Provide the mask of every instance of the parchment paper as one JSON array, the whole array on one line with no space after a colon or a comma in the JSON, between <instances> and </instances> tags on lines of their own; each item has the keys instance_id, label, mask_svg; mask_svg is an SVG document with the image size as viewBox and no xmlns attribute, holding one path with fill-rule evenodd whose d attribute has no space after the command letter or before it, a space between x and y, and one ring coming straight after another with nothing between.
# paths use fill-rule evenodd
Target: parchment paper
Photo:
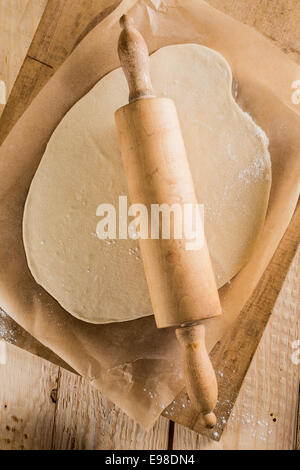
<instances>
[{"instance_id":1,"label":"parchment paper","mask_svg":"<svg viewBox=\"0 0 300 470\"><path fill-rule=\"evenodd\" d=\"M118 18L129 9L152 51L169 44L192 42L203 44L220 52L230 62L238 88L237 101L244 110L248 111L269 136L272 162L273 181L266 223L250 261L231 283L220 290L224 316L207 322L208 349L212 348L234 321L262 275L289 223L299 195L300 147L300 107L292 102L292 83L300 77L300 67L292 62L268 40L253 30L216 10L200 0L139 0L125 0L86 36L38 95L7 137L0 150L0 306L16 321L42 343L52 350L79 373L89 378L98 389L146 428L150 428L161 412L183 388L183 380L179 348L173 329L157 330L152 316L135 321L100 326L84 323L71 316L46 292L36 284L27 267L22 238L22 223L23 209L29 187L51 134L68 109L90 89L104 75L119 65L116 48L119 32Z\"/></svg>"}]
</instances>

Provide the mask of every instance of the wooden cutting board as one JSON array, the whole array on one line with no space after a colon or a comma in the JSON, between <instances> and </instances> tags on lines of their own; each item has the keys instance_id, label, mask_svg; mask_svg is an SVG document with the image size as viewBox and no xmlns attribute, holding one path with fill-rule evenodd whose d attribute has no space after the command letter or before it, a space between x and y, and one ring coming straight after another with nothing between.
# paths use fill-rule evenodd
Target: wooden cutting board
<instances>
[{"instance_id":1,"label":"wooden cutting board","mask_svg":"<svg viewBox=\"0 0 300 470\"><path fill-rule=\"evenodd\" d=\"M300 221L300 209L298 208L288 229L259 284L240 314L235 326L215 347L211 354L211 358L218 373L219 391L219 403L216 411L219 418L218 428L212 432L202 429L194 412L188 405L185 394L180 395L164 412L165 416L198 432L205 433L216 440L220 438L237 397L243 381L257 347L299 243ZM43 16L2 115L0 123L0 143L4 139L15 123L39 91L84 35L105 17L120 1L111 2L111 6L103 10L104 0L76 0L49 0ZM19 332L15 338L16 344L49 360L64 367L69 368L63 361L29 335L14 325L13 321L8 319L7 329L14 328ZM221 7L240 14L236 7L237 3L232 1L221 2L217 0L209 2L214 6ZM294 55L298 52L292 48L288 52ZM259 28L268 30L262 21ZM251 22L247 14L247 20ZM287 38L281 37L281 41Z\"/></svg>"}]
</instances>

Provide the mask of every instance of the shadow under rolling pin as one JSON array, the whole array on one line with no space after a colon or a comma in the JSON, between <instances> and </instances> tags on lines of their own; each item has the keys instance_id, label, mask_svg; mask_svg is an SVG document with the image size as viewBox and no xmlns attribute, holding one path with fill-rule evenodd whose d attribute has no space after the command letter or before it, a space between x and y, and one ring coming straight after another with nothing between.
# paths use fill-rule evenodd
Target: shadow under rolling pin
<instances>
[{"instance_id":1,"label":"shadow under rolling pin","mask_svg":"<svg viewBox=\"0 0 300 470\"><path fill-rule=\"evenodd\" d=\"M184 204L197 204L196 196L175 106L172 100L165 98L156 98L152 87L149 70L149 56L147 46L142 36L135 28L131 18L125 15L119 20L122 30L119 40L118 51L121 64L129 86L129 104L117 110L115 115L122 157L126 175L131 204L144 204L150 213L151 204ZM169 239L139 239L140 248L156 322L158 328L176 327L176 335L181 345L184 357L184 368L186 388L193 407L201 413L203 425L210 428L215 426L216 418L213 412L217 399L217 384L216 377L205 346L205 328L202 320L221 315L221 307L206 241L202 247L194 251L187 251L185 245L186 239Z\"/></svg>"}]
</instances>

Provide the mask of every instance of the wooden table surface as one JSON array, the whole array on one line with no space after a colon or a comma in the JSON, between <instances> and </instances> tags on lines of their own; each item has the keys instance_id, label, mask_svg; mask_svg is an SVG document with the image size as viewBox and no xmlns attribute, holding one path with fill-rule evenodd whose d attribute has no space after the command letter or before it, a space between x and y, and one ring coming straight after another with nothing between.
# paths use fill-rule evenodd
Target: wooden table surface
<instances>
[{"instance_id":1,"label":"wooden table surface","mask_svg":"<svg viewBox=\"0 0 300 470\"><path fill-rule=\"evenodd\" d=\"M52 363L26 352L7 342L0 341L0 449L213 449L299 449L299 355L299 283L300 251L298 251L291 266L276 303L270 320L250 368L230 419L220 442L214 442L162 417L150 432L146 432L98 392L84 379ZM300 64L300 1L293 0L208 0L210 4L254 27L271 39L294 60ZM8 95L13 85L46 4L48 0L0 0L0 80L5 82ZM8 334L0 330L0 339ZM0 114L4 106L0 104ZM11 334L11 344L15 340Z\"/></svg>"}]
</instances>

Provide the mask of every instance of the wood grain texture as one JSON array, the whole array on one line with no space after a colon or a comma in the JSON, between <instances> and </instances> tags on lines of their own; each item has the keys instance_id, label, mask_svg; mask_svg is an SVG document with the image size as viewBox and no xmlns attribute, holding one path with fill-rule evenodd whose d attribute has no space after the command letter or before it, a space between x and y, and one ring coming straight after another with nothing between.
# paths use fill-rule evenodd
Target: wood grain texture
<instances>
[{"instance_id":1,"label":"wood grain texture","mask_svg":"<svg viewBox=\"0 0 300 470\"><path fill-rule=\"evenodd\" d=\"M272 316L255 355L225 430L220 441L216 442L190 431L182 426L176 425L174 436L174 449L181 449L273 449L282 450L295 449L297 445L297 413L300 372L299 365L293 363L292 358L293 349L292 344L295 339L299 339L300 327L300 307L299 303L300 289L299 277L300 255L299 248L290 268L273 310Z\"/></svg>"},{"instance_id":2,"label":"wood grain texture","mask_svg":"<svg viewBox=\"0 0 300 470\"><path fill-rule=\"evenodd\" d=\"M6 85L7 98L8 97L16 79L18 72L20 72L17 81L22 74L22 83L27 85L22 87L15 85L19 91L15 101L11 107L15 109L14 113L18 114L18 106L23 110L23 102L31 101L32 98L29 91L33 87L37 86L49 78L48 69L44 69L41 63L29 59L23 62L40 20L48 0L0 0L0 80L3 80ZM0 307L0 338L10 343L15 344L24 349L38 355L42 354L43 357L59 365L71 370L69 366L57 356L20 327L17 323L6 315ZM0 134L5 131L5 116L0 122ZM0 117L4 106L0 106ZM10 103L6 108L10 108Z\"/></svg>"},{"instance_id":3,"label":"wood grain texture","mask_svg":"<svg viewBox=\"0 0 300 470\"><path fill-rule=\"evenodd\" d=\"M278 369L275 363L275 369L271 369L266 359L276 348L280 348L277 354L287 357L290 353L289 347L285 340L278 343L276 339L278 333L274 329L273 334L265 349L258 349L247 376L246 380L250 380L247 394L244 393L245 381L227 428L220 442L216 443L189 431L178 425L175 425L174 444L176 448L219 448L223 446L227 448L240 448L255 445L259 448L270 448L274 445L283 448L290 445L292 441L296 442L296 437L294 427L285 425L283 432L280 427L288 418L293 424L295 420L295 414L289 415L291 396L295 396L294 382L286 379L284 391L280 395L282 403L280 408L283 418L279 420L277 415L270 418L276 427L268 427L260 420L258 414L262 411L258 403L263 400L269 405L270 395L262 395L261 390L274 391L272 396L276 398L276 376L278 379ZM299 2L295 0L250 0L207 0L210 4L220 9L255 28L272 39L275 43L293 59L299 63L300 52L299 29ZM16 90L15 101L10 100L7 107L11 113L8 117L11 128L20 114L25 108L21 108L14 115L13 104L17 104L25 86L29 102L43 84L44 77L39 78L39 73L37 78L33 77L23 82L16 83ZM22 336L23 347L30 348L34 340L22 330L21 334L17 334L11 339L17 343ZM35 345L36 353L47 355L52 361L51 354L45 348ZM59 437L59 431L55 436L55 446L65 445L64 437ZM82 432L80 426L72 430L72 437L82 442L78 434ZM0 119L0 133L3 138L9 127L3 130L3 124L6 120ZM244 410L254 410L249 419L242 416ZM47 26L44 30L39 28L39 34L47 40ZM56 39L58 43L62 41L64 31L62 27L60 31L61 36L57 34ZM264 338L269 335L272 323L270 323L266 330ZM10 389L9 384L14 382L7 381L11 396L14 392L14 384ZM278 435L272 442L271 436L275 428ZM296 331L296 325L289 325L290 331ZM11 448L12 443L5 442L5 448ZM257 364L264 364L265 369L258 369ZM22 400L22 406L27 407L27 399ZM36 366L40 371L41 363L39 359L34 358L40 363ZM230 428L234 421L238 422L235 428ZM266 426L268 435L261 432ZM49 7L54 4L54 0L49 0ZM11 370L13 375L17 366L13 366ZM281 435L284 435L283 442L279 442ZM64 21L63 13L58 21ZM43 68L52 65L45 62ZM7 3L7 0L1 0L0 3ZM92 1L86 8L90 9ZM124 428L121 418L120 426ZM253 414L257 419L250 418ZM1 427L0 438L3 436ZM293 278L298 279L293 272ZM5 434L3 439L9 439ZM274 412L270 407L270 414ZM283 416L287 412L287 419ZM28 0L19 0L23 3ZM299 432L298 434L298 447L299 445ZM73 406L77 406L75 400ZM251 431L253 436L249 438ZM24 445L19 439L20 445ZM33 60L38 57L32 56ZM22 78L21 73L18 80ZM289 281L293 283L300 281ZM282 309L280 315L284 314ZM157 443L159 438L155 437ZM241 401L242 406L238 406ZM93 426L92 422L88 426ZM13 445L18 445L17 441ZM273 422L276 417L276 423Z\"/></svg>"},{"instance_id":4,"label":"wood grain texture","mask_svg":"<svg viewBox=\"0 0 300 470\"><path fill-rule=\"evenodd\" d=\"M30 47L27 55L34 58L40 62L57 69L80 41L87 33L107 16L110 12L114 10L121 0L83 0L76 0L76 5L73 0L48 0L47 7L33 41Z\"/></svg>"},{"instance_id":5,"label":"wood grain texture","mask_svg":"<svg viewBox=\"0 0 300 470\"><path fill-rule=\"evenodd\" d=\"M30 354L9 344L6 344L6 360L0 366L0 449L18 450L23 449L47 449L51 447L55 412L55 405L50 398L51 390L56 387L59 367Z\"/></svg>"},{"instance_id":6,"label":"wood grain texture","mask_svg":"<svg viewBox=\"0 0 300 470\"><path fill-rule=\"evenodd\" d=\"M299 384L298 395L298 402L297 417L297 421L296 438L296 447L295 445L296 450L300 450L300 386Z\"/></svg>"},{"instance_id":7,"label":"wood grain texture","mask_svg":"<svg viewBox=\"0 0 300 470\"><path fill-rule=\"evenodd\" d=\"M168 408L164 413L165 416L170 416L174 421L217 440L221 437L242 385L245 376L275 304L291 264L295 256L300 240L300 205L295 213L291 222L272 259L258 285L242 310L237 320L233 326L216 345L213 349L210 356L217 375L219 392L219 399L215 411L218 420L216 428L211 432L202 428L200 418L192 408L185 394L181 394ZM277 342L284 336L286 328L283 323L282 328L277 331ZM295 334L299 335L299 324L294 324ZM300 278L296 276L296 283ZM299 271L299 262L296 267ZM288 362L284 366L288 368ZM285 315L288 321L289 316Z\"/></svg>"},{"instance_id":8,"label":"wood grain texture","mask_svg":"<svg viewBox=\"0 0 300 470\"><path fill-rule=\"evenodd\" d=\"M13 87L13 85L23 62L32 39L33 34L36 29L47 2L47 0L0 0L0 7L0 80L3 80L6 86L6 92L8 97ZM4 105L0 104L0 116L3 110Z\"/></svg>"}]
</instances>

